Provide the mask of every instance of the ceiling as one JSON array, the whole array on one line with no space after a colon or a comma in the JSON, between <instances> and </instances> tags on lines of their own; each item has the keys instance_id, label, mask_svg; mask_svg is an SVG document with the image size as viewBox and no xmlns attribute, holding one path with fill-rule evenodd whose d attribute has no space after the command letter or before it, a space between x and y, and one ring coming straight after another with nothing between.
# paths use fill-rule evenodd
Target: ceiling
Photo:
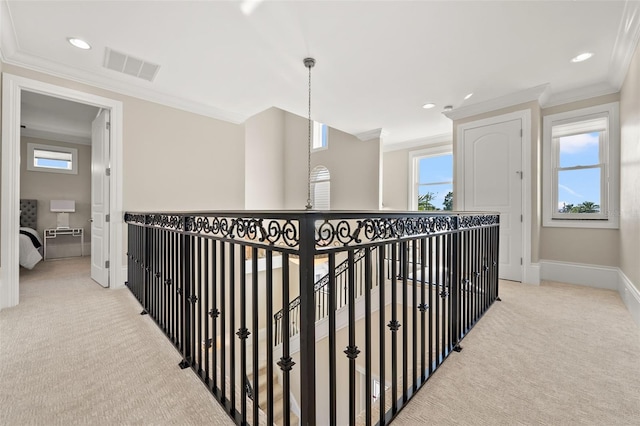
<instances>
[{"instance_id":1,"label":"ceiling","mask_svg":"<svg viewBox=\"0 0 640 426\"><path fill-rule=\"evenodd\" d=\"M519 101L533 94L544 106L619 91L640 34L640 1L362 1L62 1L2 1L0 45L3 62L42 71L236 123L273 106L303 116L307 115L307 72L302 59L310 55L318 61L312 71L312 118L357 136L381 129L385 147L398 147L448 137L452 130L451 119L442 113L445 105L454 107L450 117ZM103 67L106 47L160 66L152 82ZM92 45L91 50L80 50L67 43L67 37L80 37ZM573 63L569 59L587 50L594 56L585 62ZM437 106L427 110L421 106L430 101Z\"/></svg>"},{"instance_id":2,"label":"ceiling","mask_svg":"<svg viewBox=\"0 0 640 426\"><path fill-rule=\"evenodd\" d=\"M40 94L24 91L21 97L21 135L23 136L88 145L91 145L91 124L99 112L99 108L92 106Z\"/></svg>"}]
</instances>

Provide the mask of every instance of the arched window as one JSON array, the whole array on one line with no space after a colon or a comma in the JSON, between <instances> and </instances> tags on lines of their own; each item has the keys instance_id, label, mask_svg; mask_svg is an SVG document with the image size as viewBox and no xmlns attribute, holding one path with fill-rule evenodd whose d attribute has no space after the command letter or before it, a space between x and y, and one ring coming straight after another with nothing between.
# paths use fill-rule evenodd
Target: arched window
<instances>
[{"instance_id":1,"label":"arched window","mask_svg":"<svg viewBox=\"0 0 640 426\"><path fill-rule=\"evenodd\" d=\"M311 173L311 193L313 209L316 210L330 210L330 174L328 169L323 166L316 166Z\"/></svg>"}]
</instances>

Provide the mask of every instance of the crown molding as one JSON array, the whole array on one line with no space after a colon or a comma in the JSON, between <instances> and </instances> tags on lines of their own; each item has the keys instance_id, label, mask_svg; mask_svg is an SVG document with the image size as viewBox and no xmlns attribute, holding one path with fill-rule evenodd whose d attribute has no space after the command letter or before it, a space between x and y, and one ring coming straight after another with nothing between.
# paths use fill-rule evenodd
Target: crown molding
<instances>
[{"instance_id":1,"label":"crown molding","mask_svg":"<svg viewBox=\"0 0 640 426\"><path fill-rule=\"evenodd\" d=\"M606 95L617 93L619 89L611 86L609 83L598 83L596 84L558 93L554 93L540 98L540 105L542 108L546 108L569 103Z\"/></svg>"},{"instance_id":2,"label":"crown molding","mask_svg":"<svg viewBox=\"0 0 640 426\"><path fill-rule=\"evenodd\" d=\"M383 152L387 152L423 147L427 147L437 145L441 145L452 144L453 138L452 133L446 133L442 134L436 135L400 142L391 144L383 146Z\"/></svg>"},{"instance_id":3,"label":"crown molding","mask_svg":"<svg viewBox=\"0 0 640 426\"><path fill-rule=\"evenodd\" d=\"M12 16L6 0L2 0L0 3L0 57L3 61L15 54L18 49L17 38L14 27Z\"/></svg>"},{"instance_id":4,"label":"crown molding","mask_svg":"<svg viewBox=\"0 0 640 426\"><path fill-rule=\"evenodd\" d=\"M550 84L546 83L544 84L496 98L462 107L442 113L447 117L453 120L457 120L516 105L540 99L543 94L548 88Z\"/></svg>"},{"instance_id":5,"label":"crown molding","mask_svg":"<svg viewBox=\"0 0 640 426\"><path fill-rule=\"evenodd\" d=\"M463 119L469 117L524 103L539 100L548 89L550 84L546 83L541 85L495 98L469 105L457 108L451 111L442 114L453 120Z\"/></svg>"},{"instance_id":6,"label":"crown molding","mask_svg":"<svg viewBox=\"0 0 640 426\"><path fill-rule=\"evenodd\" d=\"M609 71L609 82L618 92L621 88L627 73L637 45L640 39L640 2L634 1L626 1L613 50L610 60Z\"/></svg>"},{"instance_id":7,"label":"crown molding","mask_svg":"<svg viewBox=\"0 0 640 426\"><path fill-rule=\"evenodd\" d=\"M160 92L151 88L146 88L102 76L88 70L72 68L65 65L21 52L18 46L10 13L5 1L0 1L0 23L2 27L0 31L0 56L4 63L31 70L79 83L152 102L197 114L237 124L243 123L249 117L244 115L214 107L203 103L191 101L181 97Z\"/></svg>"},{"instance_id":8,"label":"crown molding","mask_svg":"<svg viewBox=\"0 0 640 426\"><path fill-rule=\"evenodd\" d=\"M385 137L389 136L389 133L381 128L377 128L379 129L375 129L360 133L354 135L360 140L363 141L369 141L374 139L378 139L382 140Z\"/></svg>"}]
</instances>

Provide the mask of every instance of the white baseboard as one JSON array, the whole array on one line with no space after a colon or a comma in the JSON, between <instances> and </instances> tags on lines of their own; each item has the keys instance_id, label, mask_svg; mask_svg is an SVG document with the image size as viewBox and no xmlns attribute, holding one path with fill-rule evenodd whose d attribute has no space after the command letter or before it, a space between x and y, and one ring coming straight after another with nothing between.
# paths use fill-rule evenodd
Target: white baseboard
<instances>
[{"instance_id":1,"label":"white baseboard","mask_svg":"<svg viewBox=\"0 0 640 426\"><path fill-rule=\"evenodd\" d=\"M617 291L628 309L635 323L640 327L640 291L619 268L603 266L541 260L540 263L540 279L580 285Z\"/></svg>"},{"instance_id":2,"label":"white baseboard","mask_svg":"<svg viewBox=\"0 0 640 426\"><path fill-rule=\"evenodd\" d=\"M1 270L2 272L2 268L0 268L0 312L5 306L6 308L5 304L4 295L5 294L3 286L2 275Z\"/></svg>"},{"instance_id":3,"label":"white baseboard","mask_svg":"<svg viewBox=\"0 0 640 426\"><path fill-rule=\"evenodd\" d=\"M546 280L606 289L614 290L618 290L619 274L619 269L615 267L551 261L545 260L540 260L540 276L541 280Z\"/></svg>"},{"instance_id":4,"label":"white baseboard","mask_svg":"<svg viewBox=\"0 0 640 426\"><path fill-rule=\"evenodd\" d=\"M635 323L640 327L640 291L627 277L622 270L618 269L619 275L619 286L618 290L622 299L630 313Z\"/></svg>"},{"instance_id":5,"label":"white baseboard","mask_svg":"<svg viewBox=\"0 0 640 426\"><path fill-rule=\"evenodd\" d=\"M127 262L124 263L118 275L118 271L114 269L115 274L110 275L110 283L109 287L113 289L123 288L128 278L128 271Z\"/></svg>"},{"instance_id":6,"label":"white baseboard","mask_svg":"<svg viewBox=\"0 0 640 426\"><path fill-rule=\"evenodd\" d=\"M524 272L523 283L527 284L540 285L540 263L533 263L525 265Z\"/></svg>"}]
</instances>

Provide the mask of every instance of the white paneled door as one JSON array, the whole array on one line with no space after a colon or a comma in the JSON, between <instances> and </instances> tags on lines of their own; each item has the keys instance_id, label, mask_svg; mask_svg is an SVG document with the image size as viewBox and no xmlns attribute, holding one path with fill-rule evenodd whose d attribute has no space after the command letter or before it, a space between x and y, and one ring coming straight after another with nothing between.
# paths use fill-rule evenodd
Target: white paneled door
<instances>
[{"instance_id":1,"label":"white paneled door","mask_svg":"<svg viewBox=\"0 0 640 426\"><path fill-rule=\"evenodd\" d=\"M517 119L499 123L465 129L463 136L464 203L463 209L467 211L495 211L500 213L500 235L499 278L516 281L522 281L523 234L522 209L522 121Z\"/></svg>"},{"instance_id":2,"label":"white paneled door","mask_svg":"<svg viewBox=\"0 0 640 426\"><path fill-rule=\"evenodd\" d=\"M104 287L109 287L109 182L109 110L102 109L92 124L92 166L91 199L91 278Z\"/></svg>"}]
</instances>

